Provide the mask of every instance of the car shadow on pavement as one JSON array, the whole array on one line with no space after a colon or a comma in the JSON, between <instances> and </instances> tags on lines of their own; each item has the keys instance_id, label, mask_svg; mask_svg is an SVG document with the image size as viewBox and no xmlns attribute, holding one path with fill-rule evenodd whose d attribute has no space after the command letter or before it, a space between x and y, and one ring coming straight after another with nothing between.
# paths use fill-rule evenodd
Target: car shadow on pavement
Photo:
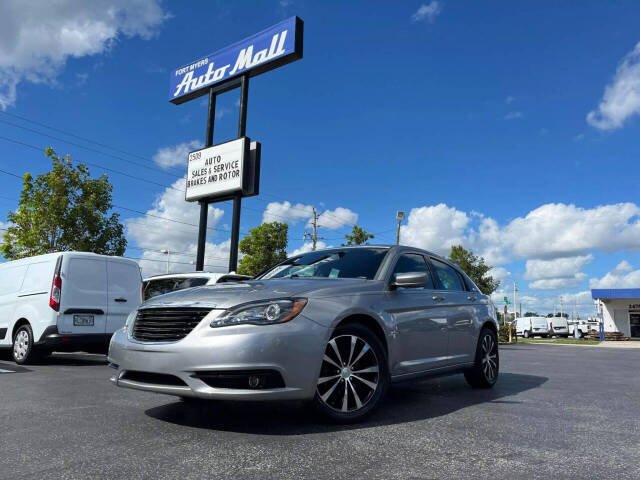
<instances>
[{"instance_id":1,"label":"car shadow on pavement","mask_svg":"<svg viewBox=\"0 0 640 480\"><path fill-rule=\"evenodd\" d=\"M54 352L54 353L38 361L36 365L43 365L41 366L52 365L79 366L91 366L104 365L108 364L106 355L79 353L58 353Z\"/></svg>"},{"instance_id":2,"label":"car shadow on pavement","mask_svg":"<svg viewBox=\"0 0 640 480\"><path fill-rule=\"evenodd\" d=\"M324 422L313 413L307 404L300 402L277 402L179 401L152 408L144 411L149 417L174 424L204 429L266 435L295 435L354 429L411 422L448 415L460 409L482 403L521 403L516 400L508 400L504 398L538 387L547 381L547 377L502 372L498 382L492 390L475 390L468 387L462 375L431 379L410 383L392 385L382 405L363 422L351 425L338 425Z\"/></svg>"}]
</instances>

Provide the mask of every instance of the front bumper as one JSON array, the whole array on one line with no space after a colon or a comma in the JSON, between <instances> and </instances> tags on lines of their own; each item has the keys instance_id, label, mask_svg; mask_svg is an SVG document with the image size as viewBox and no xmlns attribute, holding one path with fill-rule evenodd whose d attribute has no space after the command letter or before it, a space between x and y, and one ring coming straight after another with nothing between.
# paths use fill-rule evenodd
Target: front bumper
<instances>
[{"instance_id":1,"label":"front bumper","mask_svg":"<svg viewBox=\"0 0 640 480\"><path fill-rule=\"evenodd\" d=\"M208 316L190 333L182 340L169 343L139 342L131 338L124 329L119 330L112 336L108 359L117 372L110 380L117 386L177 396L237 400L264 400L309 399L313 397L325 347L329 338L330 330L301 315L291 321L283 324L263 326L246 325L212 328L208 325L213 317ZM219 388L210 386L201 379L193 376L207 372L255 371L266 370L279 372L284 382L284 388ZM171 375L181 380L180 385L172 385L165 382L132 380L126 378L128 372L144 372L152 380L155 374Z\"/></svg>"}]
</instances>

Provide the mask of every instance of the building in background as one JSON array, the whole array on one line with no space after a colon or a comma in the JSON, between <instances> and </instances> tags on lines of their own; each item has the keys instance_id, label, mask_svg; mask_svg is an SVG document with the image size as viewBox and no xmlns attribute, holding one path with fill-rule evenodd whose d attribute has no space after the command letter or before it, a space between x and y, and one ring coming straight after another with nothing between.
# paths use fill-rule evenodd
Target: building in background
<instances>
[{"instance_id":1,"label":"building in background","mask_svg":"<svg viewBox=\"0 0 640 480\"><path fill-rule=\"evenodd\" d=\"M604 328L605 332L620 332L624 335L633 338L640 338L640 288L634 289L591 289L592 297L596 305L597 310L604 324Z\"/></svg>"}]
</instances>

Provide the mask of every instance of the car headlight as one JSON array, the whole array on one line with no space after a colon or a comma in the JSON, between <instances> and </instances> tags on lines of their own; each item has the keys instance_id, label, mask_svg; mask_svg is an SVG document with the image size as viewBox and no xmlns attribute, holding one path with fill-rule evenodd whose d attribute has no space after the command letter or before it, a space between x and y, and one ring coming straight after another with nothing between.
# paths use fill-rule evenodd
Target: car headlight
<instances>
[{"instance_id":1,"label":"car headlight","mask_svg":"<svg viewBox=\"0 0 640 480\"><path fill-rule=\"evenodd\" d=\"M293 299L280 299L246 304L233 308L211 322L210 326L215 328L218 327L243 324L264 325L283 323L291 320L297 316L303 309L307 302L307 299L301 298Z\"/></svg>"},{"instance_id":2,"label":"car headlight","mask_svg":"<svg viewBox=\"0 0 640 480\"><path fill-rule=\"evenodd\" d=\"M136 310L138 309L131 311L127 318L124 325L124 330L130 334L138 311Z\"/></svg>"}]
</instances>

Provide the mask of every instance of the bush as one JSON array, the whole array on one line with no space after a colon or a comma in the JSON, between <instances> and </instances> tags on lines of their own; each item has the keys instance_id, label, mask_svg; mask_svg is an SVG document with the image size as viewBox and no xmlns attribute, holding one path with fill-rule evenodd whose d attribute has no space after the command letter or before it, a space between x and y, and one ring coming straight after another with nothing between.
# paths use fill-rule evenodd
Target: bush
<instances>
[{"instance_id":1,"label":"bush","mask_svg":"<svg viewBox=\"0 0 640 480\"><path fill-rule=\"evenodd\" d=\"M499 342L503 342L504 343L509 342L509 329L511 329L512 342L513 341L515 341L516 337L516 330L515 325L503 325L499 326L499 333L498 331Z\"/></svg>"}]
</instances>

